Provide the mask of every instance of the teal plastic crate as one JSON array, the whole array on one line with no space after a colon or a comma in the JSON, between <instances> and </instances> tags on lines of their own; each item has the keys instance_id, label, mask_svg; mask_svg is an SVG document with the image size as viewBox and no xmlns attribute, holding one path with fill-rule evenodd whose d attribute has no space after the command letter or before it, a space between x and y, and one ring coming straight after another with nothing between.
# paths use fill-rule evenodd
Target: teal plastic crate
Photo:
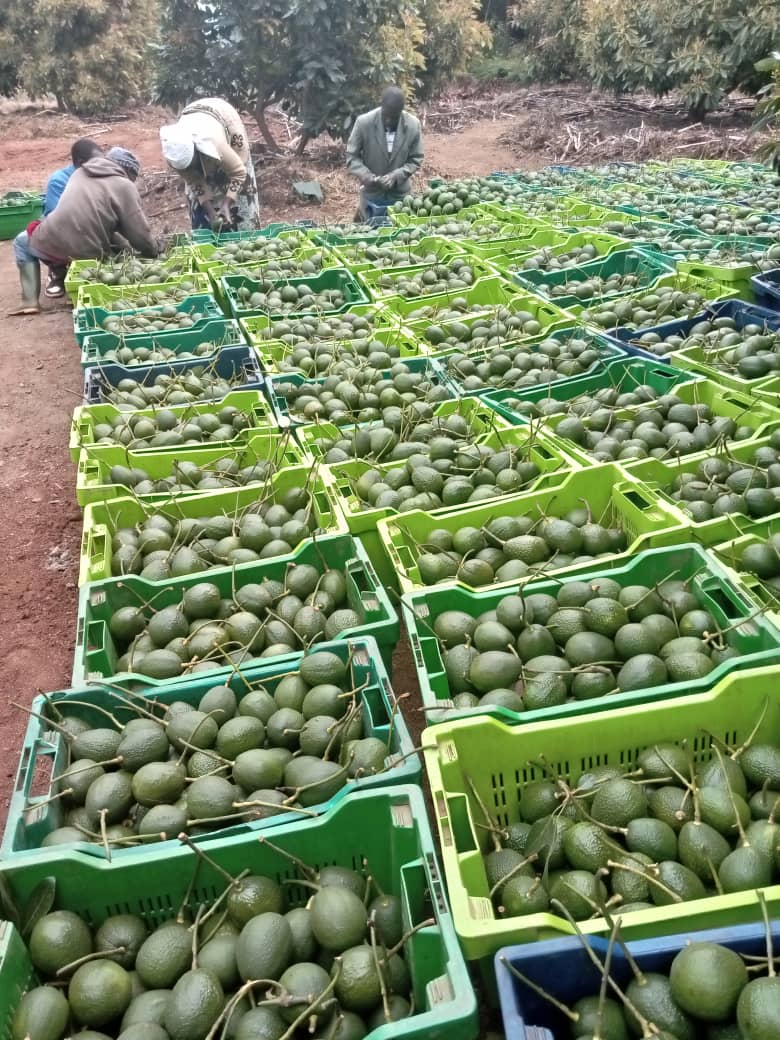
<instances>
[{"instance_id":1,"label":"teal plastic crate","mask_svg":"<svg viewBox=\"0 0 780 1040\"><path fill-rule=\"evenodd\" d=\"M528 378L529 372L512 366L513 379L517 379L517 393L522 394L528 390L547 389L549 384L561 385L600 371L613 362L626 357L622 351L607 339L581 327L571 327L556 330L539 342L531 343L523 347L523 356L527 350L531 357L538 353L540 343L551 339L563 344L573 338L585 340L598 353L598 357L586 370L577 376L559 375L554 368L538 367L538 382L531 385L522 385L522 380ZM441 355L438 359L458 396L479 396L491 400L496 391L503 389L511 390L513 387L496 387L489 385L473 388L467 385L471 366L497 359L503 368L506 363L503 357L513 344L508 343L488 349L464 350L464 352ZM501 374L502 382L512 382L507 371ZM514 422L515 417L500 413Z\"/></svg>"},{"instance_id":2,"label":"teal plastic crate","mask_svg":"<svg viewBox=\"0 0 780 1040\"><path fill-rule=\"evenodd\" d=\"M444 585L407 594L402 599L404 621L411 643L427 721L489 714L513 724L528 725L619 709L634 717L645 706L711 690L720 679L742 668L780 665L780 628L756 614L752 601L742 583L736 583L712 553L693 543L643 550L616 566L595 566L556 579L509 583L500 587L473 591L457 585ZM739 656L722 662L703 678L670 683L580 701L570 700L553 707L520 712L490 705L460 710L454 706L438 640L431 630L436 618L446 610L461 610L473 617L494 609L505 596L520 593L525 597L539 592L553 595L569 581L595 581L601 577L611 579L622 586L643 585L651 587L670 578L686 581L705 609L711 612L721 630L730 629L727 642L739 651Z\"/></svg>"},{"instance_id":3,"label":"teal plastic crate","mask_svg":"<svg viewBox=\"0 0 780 1040\"><path fill-rule=\"evenodd\" d=\"M222 347L238 346L246 343L238 323L234 320L220 318L201 322L193 329L159 332L152 334L119 335L108 332L94 332L85 337L81 354L81 368L98 366L104 363L118 363L128 365L141 372L151 366L143 364L143 358L134 358L132 352L140 348L144 351L162 350L175 352L169 362L198 358L206 360L215 356ZM206 353L195 353L205 343L212 348Z\"/></svg>"},{"instance_id":4,"label":"teal plastic crate","mask_svg":"<svg viewBox=\"0 0 780 1040\"><path fill-rule=\"evenodd\" d=\"M174 307L178 313L186 316L175 328L164 319L164 312L168 314L168 308L162 306L118 312L107 310L102 307L76 309L73 315L74 333L77 343L82 349L88 335L108 331L116 331L119 335L138 334L153 336L168 331L188 331L196 329L201 330L205 322L226 317L211 293L202 293L187 298Z\"/></svg>"},{"instance_id":5,"label":"teal plastic crate","mask_svg":"<svg viewBox=\"0 0 780 1040\"><path fill-rule=\"evenodd\" d=\"M290 566L305 564L313 566L321 573L326 569L338 569L346 575L348 606L360 619L360 625L340 631L338 639L364 635L375 638L389 669L393 651L399 636L398 619L385 590L380 584L360 542L347 535L329 535L304 543L295 553L266 561L171 579L162 587L134 576L92 583L80 589L72 685L80 686L87 682L105 680L120 674L125 682L140 682L145 685L170 684L171 679L154 680L136 673L119 671L118 661L121 656L108 626L111 615L122 606L140 607L146 619L162 607L181 603L185 590L204 581L218 586L223 598L232 599L236 591L250 584L262 583L265 579L283 582ZM234 666L225 664L209 671L215 685L232 672ZM290 660L299 651L292 649L277 660ZM187 675L183 673L172 678L177 683Z\"/></svg>"},{"instance_id":6,"label":"teal plastic crate","mask_svg":"<svg viewBox=\"0 0 780 1040\"><path fill-rule=\"evenodd\" d=\"M15 903L25 906L36 887L56 869L56 908L76 912L95 928L110 916L121 913L138 915L152 928L176 916L182 905L188 919L203 905L210 905L225 889L226 877L246 873L269 876L283 886L289 907L304 906L312 895L292 861L297 858L315 871L332 864L370 873L381 891L400 899L403 934L413 931L403 950L412 985L416 1015L371 1032L366 1040L475 1040L478 1031L477 1001L455 934L421 793L416 787L400 786L391 790L360 793L341 802L330 815L281 825L273 831L273 840L261 844L254 833L200 842L207 861L185 846L159 856L124 860L110 864L77 851L64 853L54 865L50 860L17 858L2 864L3 879ZM8 947L14 967L3 961L0 999L4 1036L30 969L21 942Z\"/></svg>"},{"instance_id":7,"label":"teal plastic crate","mask_svg":"<svg viewBox=\"0 0 780 1040\"><path fill-rule=\"evenodd\" d=\"M184 702L196 708L206 692L216 685L208 672L165 688L138 689L130 693L119 687L98 684L36 696L27 729L0 850L3 858L25 856L59 858L63 851L77 849L88 855L105 858L103 844L85 841L47 847L40 844L54 830L66 824L67 807L61 799L50 800L63 786L50 778L62 776L72 764L67 742L55 724L63 714L97 728L107 725L107 711L122 725L139 715L134 706L139 705L159 719L172 702ZM306 808L306 814L288 811L262 819L213 827L209 835L223 838L265 831L312 814L323 815L354 792L406 784L420 785L421 765L375 641L370 636L323 644L321 649L340 658L348 667L348 683L362 709L362 736L376 738L387 746L385 772L351 778L333 797ZM281 663L261 661L238 668L226 681L239 700L253 690L265 690L272 695L281 678L299 669L303 653ZM165 855L180 846L176 839L120 847L113 849L111 860ZM36 776L48 776L48 789L33 794Z\"/></svg>"},{"instance_id":8,"label":"teal plastic crate","mask_svg":"<svg viewBox=\"0 0 780 1040\"><path fill-rule=\"evenodd\" d=\"M278 390L279 386L286 384L297 388L301 387L322 385L324 379L306 379L301 375L294 373L268 376L265 385L265 391L270 401L277 424L281 427L291 426L296 427L312 424L312 420L302 416L296 412L291 412L284 396ZM419 375L429 384L446 391L446 397L451 398L457 395L440 362L431 357L409 357L402 360L410 374ZM390 370L378 371L371 369L378 379L393 379ZM359 375L361 371L360 363L355 363L354 375Z\"/></svg>"},{"instance_id":9,"label":"teal plastic crate","mask_svg":"<svg viewBox=\"0 0 780 1040\"><path fill-rule=\"evenodd\" d=\"M597 306L601 302L606 303L636 294L643 286L649 291L658 279L672 270L673 266L658 256L654 257L632 248L613 251L605 258L601 258L575 268L549 272L543 271L519 271L515 273L515 281L548 299L556 305L575 314L580 314L584 308ZM596 292L585 298L578 294L577 286L591 279L607 279L614 274L636 278L636 284L618 291L602 293ZM557 289L568 290L559 295Z\"/></svg>"},{"instance_id":10,"label":"teal plastic crate","mask_svg":"<svg viewBox=\"0 0 780 1040\"><path fill-rule=\"evenodd\" d=\"M364 304L370 302L369 297L352 274L343 268L333 268L311 277L282 280L273 284L297 286L306 284L311 287L314 293L337 290L341 292L345 302L339 306L325 307L317 311L295 311L288 314L275 314L267 315L272 319L284 317L292 319L314 314L335 314L342 313L357 304ZM242 292L254 293L261 290L261 284L246 275L222 275L220 281L224 298L232 316L238 318L245 318L268 314L262 306L253 306L250 300L243 302Z\"/></svg>"},{"instance_id":11,"label":"teal plastic crate","mask_svg":"<svg viewBox=\"0 0 780 1040\"><path fill-rule=\"evenodd\" d=\"M606 362L603 370L540 386L518 389L493 390L482 394L482 399L506 419L515 424L529 422L529 403L542 403L547 400L572 401L583 395L591 395L601 389L614 388L624 392L632 392L639 386L648 385L660 394L675 392L676 385L699 378L698 374L678 370L662 363L631 357L625 357ZM533 421L538 422L538 416Z\"/></svg>"}]
</instances>

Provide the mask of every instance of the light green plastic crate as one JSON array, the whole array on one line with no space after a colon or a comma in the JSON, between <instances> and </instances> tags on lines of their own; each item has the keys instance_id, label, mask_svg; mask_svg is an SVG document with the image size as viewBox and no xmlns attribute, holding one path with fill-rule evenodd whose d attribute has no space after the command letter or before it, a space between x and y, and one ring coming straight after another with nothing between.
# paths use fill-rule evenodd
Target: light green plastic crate
<instances>
[{"instance_id":1,"label":"light green plastic crate","mask_svg":"<svg viewBox=\"0 0 780 1040\"><path fill-rule=\"evenodd\" d=\"M280 472L308 473L311 469L310 460L288 431L270 429L251 432L227 448L203 446L159 453L129 451L120 445L100 447L80 452L77 467L76 496L80 506L128 495L132 491L128 485L113 483L110 478L112 467L117 466L142 468L153 481L173 477L178 464L187 461L208 469L222 459L234 460L240 468L268 461L276 475ZM163 504L170 501L169 493L162 492L148 495L135 496L143 504ZM258 494L266 484L250 484ZM182 502L189 498L189 494L177 495L177 501ZM196 496L205 493L192 488L191 496ZM276 481L276 476L271 476L272 483Z\"/></svg>"},{"instance_id":2,"label":"light green plastic crate","mask_svg":"<svg viewBox=\"0 0 780 1040\"><path fill-rule=\"evenodd\" d=\"M583 772L606 765L629 770L643 749L660 743L686 741L696 764L711 760L719 743L734 746L752 736L780 744L780 670L771 666L733 673L706 692L645 706L639 712L609 711L592 716L517 727L486 717L441 724L427 729L421 736L455 927L467 960L478 960L486 975L491 971L493 954L504 945L533 942L575 934L569 921L551 912L518 917L498 917L491 902L481 851L487 843L487 831L478 826L484 819L473 794L474 790L501 826L518 820L520 801L526 784L558 774L572 781ZM621 936L626 940L657 937L675 932L691 933L710 926L715 914L720 927L760 920L760 908L755 890L622 914ZM601 916L578 923L583 933L608 935L612 926ZM780 884L764 890L772 918L780 916Z\"/></svg>"},{"instance_id":3,"label":"light green plastic crate","mask_svg":"<svg viewBox=\"0 0 780 1040\"><path fill-rule=\"evenodd\" d=\"M582 563L544 571L543 578L553 575L574 575L595 567L621 564L643 549L677 544L688 540L688 530L681 517L657 497L645 484L630 477L617 465L607 464L573 472L556 488L518 494L485 504L460 506L433 513L417 510L378 520L377 527L386 552L397 575L402 593L410 593L426 587L420 576L417 561L432 529L443 529L453 533L464 527L483 529L490 520L499 517L525 516L539 520L552 516L562 516L586 503L594 522L622 529L629 543L623 552L603 555ZM515 586L516 581L503 584Z\"/></svg>"},{"instance_id":4,"label":"light green plastic crate","mask_svg":"<svg viewBox=\"0 0 780 1040\"><path fill-rule=\"evenodd\" d=\"M88 504L84 511L79 580L79 587L92 582L122 576L112 571L112 538L119 528L131 528L143 523L151 514L162 514L173 523L185 518L199 518L223 514L239 520L245 512L253 512L260 503L272 504L280 500L288 490L306 487L311 496L313 514L317 522L317 535L347 533L346 523L336 505L331 488L314 472L303 466L281 469L263 486L252 485L224 491L205 491L182 497L178 496L149 503L138 497L122 496Z\"/></svg>"}]
</instances>

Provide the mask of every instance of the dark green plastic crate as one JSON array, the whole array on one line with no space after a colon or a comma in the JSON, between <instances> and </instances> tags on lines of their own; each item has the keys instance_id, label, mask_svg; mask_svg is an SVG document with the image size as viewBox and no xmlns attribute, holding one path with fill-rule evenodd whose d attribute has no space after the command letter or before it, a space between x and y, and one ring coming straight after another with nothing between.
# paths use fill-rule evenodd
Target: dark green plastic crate
<instances>
[{"instance_id":1,"label":"dark green plastic crate","mask_svg":"<svg viewBox=\"0 0 780 1040\"><path fill-rule=\"evenodd\" d=\"M185 589L204 581L219 586L223 598L231 598L235 589L266 579L283 581L290 564L311 564L321 571L326 567L343 570L347 574L348 604L363 620L359 627L341 632L338 639L366 635L376 639L388 667L399 636L399 621L385 590L380 584L360 542L347 535L331 535L305 543L294 553L274 559L172 579L161 589L157 584L132 576L93 583L80 588L72 685L77 686L89 681L106 680L118 674L146 685L169 685L186 676L155 681L134 673L116 673L118 652L108 628L110 615L122 605L143 606L148 617L152 602L155 610L180 602ZM216 684L231 673L232 667L225 666L208 673ZM294 650L276 660L289 660L296 655Z\"/></svg>"},{"instance_id":2,"label":"dark green plastic crate","mask_svg":"<svg viewBox=\"0 0 780 1040\"><path fill-rule=\"evenodd\" d=\"M104 846L86 841L42 849L41 842L55 829L66 825L62 799L50 800L59 787L49 779L67 771L69 758L64 736L47 720L57 720L59 711L96 727L106 726L105 710L123 723L139 716L132 707L135 698L118 687L94 684L85 687L37 695L28 724L0 850L3 858L35 853L42 857L58 858L65 848L104 858ZM289 812L213 830L208 836L222 838L274 828L314 813L321 816L354 792L406 784L419 785L421 765L375 641L369 637L362 637L322 644L322 649L349 663L351 688L358 691L363 707L363 736L377 738L389 747L385 772L351 780L329 800L307 807L306 814ZM225 681L239 699L253 689L266 689L271 695L282 677L299 668L302 653L291 660L258 662L241 667ZM152 702L163 710L173 702L185 702L196 708L204 694L216 684L210 673L200 673L183 682L134 691L145 698L144 707L153 712ZM151 858L177 849L178 841L172 840L114 848L112 858ZM48 791L35 784L36 776L48 777Z\"/></svg>"},{"instance_id":3,"label":"dark green plastic crate","mask_svg":"<svg viewBox=\"0 0 780 1040\"><path fill-rule=\"evenodd\" d=\"M404 931L420 926L408 940L405 951L418 1015L372 1031L369 1040L474 1040L478 1031L476 998L455 934L422 796L417 788L402 786L385 791L357 793L320 818L281 825L273 831L273 844L289 856L247 834L200 843L213 865L203 861L189 848L181 847L155 857L108 863L76 851L62 854L54 867L50 860L20 858L4 862L0 869L16 903L24 904L41 880L56 873L56 906L82 915L93 927L116 913L137 914L151 926L176 916L182 902L193 916L199 905L212 903L225 889L225 877L219 869L235 876L243 871L272 877L284 884L290 905L305 905L311 890L289 883L300 878L288 856L299 858L316 870L331 863L362 871L366 862L380 889L401 899ZM6 1012L5 1029L14 1009L30 965L16 946L12 970L3 963L0 1007Z\"/></svg>"}]
</instances>

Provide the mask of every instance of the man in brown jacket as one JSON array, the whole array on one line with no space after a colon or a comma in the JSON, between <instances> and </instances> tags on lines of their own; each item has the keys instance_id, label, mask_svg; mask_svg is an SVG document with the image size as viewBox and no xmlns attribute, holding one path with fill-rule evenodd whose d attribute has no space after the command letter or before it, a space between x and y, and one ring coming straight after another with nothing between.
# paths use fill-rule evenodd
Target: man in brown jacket
<instances>
[{"instance_id":1,"label":"man in brown jacket","mask_svg":"<svg viewBox=\"0 0 780 1040\"><path fill-rule=\"evenodd\" d=\"M64 271L72 259L99 259L129 247L146 257L156 257L158 246L147 221L135 183L140 167L137 157L125 149L112 147L106 155L90 159L72 175L55 210L39 222L35 222L16 237L14 244L15 255L20 274L23 304L14 314L38 314L40 287L40 259Z\"/></svg>"}]
</instances>

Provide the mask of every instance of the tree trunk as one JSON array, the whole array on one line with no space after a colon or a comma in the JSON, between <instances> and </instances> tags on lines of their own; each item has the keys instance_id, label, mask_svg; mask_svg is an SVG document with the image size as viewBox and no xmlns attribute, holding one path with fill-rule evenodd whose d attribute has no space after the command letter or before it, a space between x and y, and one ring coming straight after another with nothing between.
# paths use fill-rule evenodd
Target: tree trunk
<instances>
[{"instance_id":1,"label":"tree trunk","mask_svg":"<svg viewBox=\"0 0 780 1040\"><path fill-rule=\"evenodd\" d=\"M312 136L310 132L306 130L302 130L298 143L295 150L295 154L299 156L303 155L306 147Z\"/></svg>"},{"instance_id":2,"label":"tree trunk","mask_svg":"<svg viewBox=\"0 0 780 1040\"><path fill-rule=\"evenodd\" d=\"M265 112L268 102L264 95L257 99L254 112L256 121L262 137L269 148L276 153L280 153L280 149L275 140L266 121Z\"/></svg>"}]
</instances>

